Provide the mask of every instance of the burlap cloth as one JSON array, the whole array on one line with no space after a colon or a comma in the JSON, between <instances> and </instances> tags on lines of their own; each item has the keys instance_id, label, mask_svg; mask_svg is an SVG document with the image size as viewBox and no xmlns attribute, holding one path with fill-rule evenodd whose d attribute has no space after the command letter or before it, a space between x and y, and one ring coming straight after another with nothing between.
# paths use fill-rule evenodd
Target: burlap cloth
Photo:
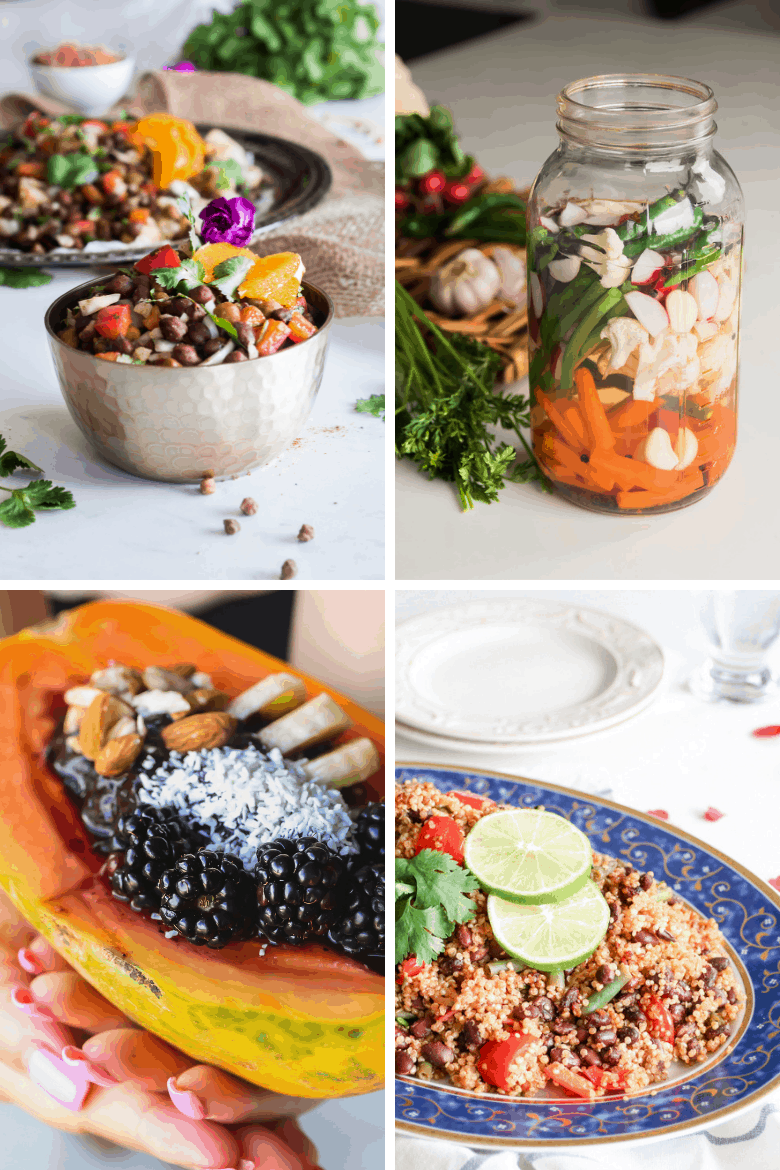
<instances>
[{"instance_id":1,"label":"burlap cloth","mask_svg":"<svg viewBox=\"0 0 780 1170\"><path fill-rule=\"evenodd\" d=\"M264 234L254 249L261 254L288 250L302 254L308 280L328 292L335 304L337 316L380 315L384 313L384 169L382 164L365 160L356 149L325 128L301 103L270 83L238 74L228 73L157 71L141 76L135 95L121 107L139 115L162 110L198 122L253 130L289 139L309 147L326 158L333 172L333 185L327 197L313 210ZM0 97L0 126L9 130L35 108L51 115L68 112L64 106L43 96L12 93Z\"/></svg>"}]
</instances>

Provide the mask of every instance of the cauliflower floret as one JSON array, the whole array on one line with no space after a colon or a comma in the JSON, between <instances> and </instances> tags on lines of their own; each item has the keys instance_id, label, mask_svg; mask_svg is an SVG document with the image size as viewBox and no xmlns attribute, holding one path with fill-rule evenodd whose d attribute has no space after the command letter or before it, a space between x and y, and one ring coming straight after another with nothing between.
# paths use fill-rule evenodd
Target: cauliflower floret
<instances>
[{"instance_id":1,"label":"cauliflower floret","mask_svg":"<svg viewBox=\"0 0 780 1170\"><path fill-rule=\"evenodd\" d=\"M660 388L659 383L666 374L670 374L669 385L662 387L668 390L681 389L692 385L699 376L701 368L697 354L698 339L693 333L681 334L666 332L661 334L653 341L644 342L639 348L639 363L633 390L634 399L652 402Z\"/></svg>"},{"instance_id":2,"label":"cauliflower floret","mask_svg":"<svg viewBox=\"0 0 780 1170\"><path fill-rule=\"evenodd\" d=\"M615 370L624 366L635 349L648 340L649 336L647 329L634 318L625 317L611 319L602 331L600 337L608 341L611 347L611 351L608 359L607 370Z\"/></svg>"},{"instance_id":3,"label":"cauliflower floret","mask_svg":"<svg viewBox=\"0 0 780 1170\"><path fill-rule=\"evenodd\" d=\"M623 242L612 227L606 227L602 232L582 236L581 240L587 242L580 245L580 255L592 269L599 274L602 287L607 288L617 287L625 281L633 261L623 255ZM589 244L597 245L589 248Z\"/></svg>"}]
</instances>

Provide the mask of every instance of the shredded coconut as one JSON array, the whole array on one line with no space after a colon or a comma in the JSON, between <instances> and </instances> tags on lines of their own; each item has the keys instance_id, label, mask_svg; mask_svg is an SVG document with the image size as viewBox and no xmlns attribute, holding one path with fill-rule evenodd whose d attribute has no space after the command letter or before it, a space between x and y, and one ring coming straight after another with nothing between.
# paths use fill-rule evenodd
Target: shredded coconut
<instances>
[{"instance_id":1,"label":"shredded coconut","mask_svg":"<svg viewBox=\"0 0 780 1170\"><path fill-rule=\"evenodd\" d=\"M152 756L145 757L139 771L141 800L158 808L173 807L185 821L195 822L207 831L211 846L237 855L249 870L255 865L258 846L282 837L314 836L341 855L359 851L352 840L353 823L341 792L306 777L301 764L285 760L277 748L266 753L253 746L241 748L226 747L183 754L172 751L165 765L159 767Z\"/></svg>"}]
</instances>

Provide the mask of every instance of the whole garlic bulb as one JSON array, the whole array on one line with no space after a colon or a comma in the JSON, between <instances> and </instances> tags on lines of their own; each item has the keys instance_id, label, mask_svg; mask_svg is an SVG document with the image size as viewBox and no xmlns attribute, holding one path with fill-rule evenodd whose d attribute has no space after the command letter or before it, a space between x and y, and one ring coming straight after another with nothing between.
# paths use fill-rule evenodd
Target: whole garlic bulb
<instances>
[{"instance_id":1,"label":"whole garlic bulb","mask_svg":"<svg viewBox=\"0 0 780 1170\"><path fill-rule=\"evenodd\" d=\"M499 292L506 300L518 306L524 306L526 298L526 265L524 257L507 246L497 246L493 248L492 259L499 272L501 280Z\"/></svg>"},{"instance_id":2,"label":"whole garlic bulb","mask_svg":"<svg viewBox=\"0 0 780 1170\"><path fill-rule=\"evenodd\" d=\"M501 283L501 275L499 269L493 261L477 249L467 248L439 269L432 278L429 293L430 298L435 307L447 316L454 317L478 313L492 302L499 290Z\"/></svg>"}]
</instances>

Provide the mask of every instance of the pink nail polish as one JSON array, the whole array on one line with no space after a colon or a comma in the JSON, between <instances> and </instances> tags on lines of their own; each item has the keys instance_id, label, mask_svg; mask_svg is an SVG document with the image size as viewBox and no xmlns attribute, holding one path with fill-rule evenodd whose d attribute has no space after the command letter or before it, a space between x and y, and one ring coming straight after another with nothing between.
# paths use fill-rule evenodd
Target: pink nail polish
<instances>
[{"instance_id":1,"label":"pink nail polish","mask_svg":"<svg viewBox=\"0 0 780 1170\"><path fill-rule=\"evenodd\" d=\"M72 1034L68 1028L60 1024L53 1012L46 1005L37 1002L28 988L19 986L12 989L10 998L14 1006L29 1019L34 1026L36 1034L34 1042L40 1045L47 1045L58 1057L64 1045L72 1043Z\"/></svg>"},{"instance_id":2,"label":"pink nail polish","mask_svg":"<svg viewBox=\"0 0 780 1170\"><path fill-rule=\"evenodd\" d=\"M207 1111L201 1099L193 1092L189 1090L181 1090L176 1087L176 1077L169 1077L167 1084L168 1091L171 1100L180 1113L189 1118L196 1121L206 1120Z\"/></svg>"},{"instance_id":3,"label":"pink nail polish","mask_svg":"<svg viewBox=\"0 0 780 1170\"><path fill-rule=\"evenodd\" d=\"M113 1076L92 1062L82 1050L72 1045L67 1045L62 1049L61 1058L68 1066L82 1069L90 1083L103 1087L112 1087L122 1083Z\"/></svg>"},{"instance_id":4,"label":"pink nail polish","mask_svg":"<svg viewBox=\"0 0 780 1170\"><path fill-rule=\"evenodd\" d=\"M252 1160L241 1158L239 1165L239 1170L255 1170L255 1164L254 1160Z\"/></svg>"},{"instance_id":5,"label":"pink nail polish","mask_svg":"<svg viewBox=\"0 0 780 1170\"><path fill-rule=\"evenodd\" d=\"M27 1056L27 1067L30 1078L50 1096L73 1112L79 1112L90 1089L90 1084L84 1069L67 1064L60 1058L41 1045L33 1045Z\"/></svg>"},{"instance_id":6,"label":"pink nail polish","mask_svg":"<svg viewBox=\"0 0 780 1170\"><path fill-rule=\"evenodd\" d=\"M36 976L45 973L46 969L37 955L28 948L21 948L17 953L17 957L19 964L26 973Z\"/></svg>"},{"instance_id":7,"label":"pink nail polish","mask_svg":"<svg viewBox=\"0 0 780 1170\"><path fill-rule=\"evenodd\" d=\"M37 1001L31 991L25 987L17 987L12 990L11 999L16 1007L27 1015L52 1020L57 1018L47 1005Z\"/></svg>"}]
</instances>

